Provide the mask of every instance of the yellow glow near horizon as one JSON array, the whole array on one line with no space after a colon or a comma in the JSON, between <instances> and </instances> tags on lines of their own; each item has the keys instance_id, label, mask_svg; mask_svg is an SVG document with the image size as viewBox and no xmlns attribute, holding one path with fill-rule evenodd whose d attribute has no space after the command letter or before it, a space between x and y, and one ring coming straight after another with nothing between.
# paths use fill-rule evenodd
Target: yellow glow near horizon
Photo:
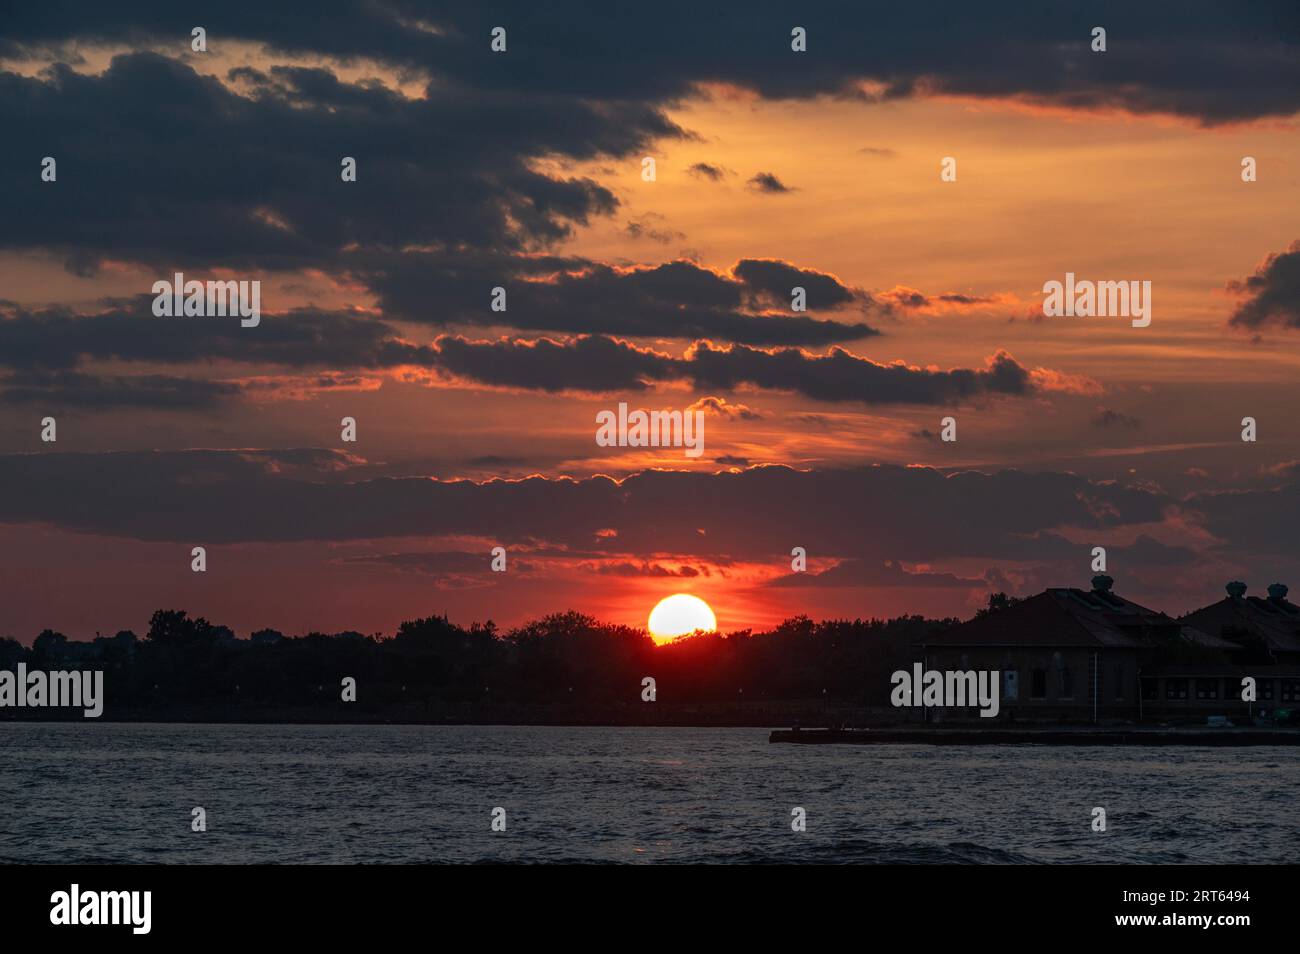
<instances>
[{"instance_id":1,"label":"yellow glow near horizon","mask_svg":"<svg viewBox=\"0 0 1300 954\"><path fill-rule=\"evenodd\" d=\"M711 632L716 630L717 624L715 613L704 600L689 594L675 594L661 600L654 608L649 616L648 625L649 632L657 641L661 642L700 630Z\"/></svg>"}]
</instances>

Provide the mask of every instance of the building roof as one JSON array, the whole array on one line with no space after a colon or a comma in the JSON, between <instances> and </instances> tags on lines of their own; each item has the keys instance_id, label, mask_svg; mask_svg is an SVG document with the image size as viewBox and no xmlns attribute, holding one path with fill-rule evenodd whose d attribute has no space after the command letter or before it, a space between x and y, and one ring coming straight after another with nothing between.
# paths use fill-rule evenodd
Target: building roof
<instances>
[{"instance_id":1,"label":"building roof","mask_svg":"<svg viewBox=\"0 0 1300 954\"><path fill-rule=\"evenodd\" d=\"M1182 621L1207 633L1218 635L1228 626L1254 633L1273 651L1300 653L1300 607L1286 599L1287 588L1278 584L1269 587L1270 597L1245 596L1245 584L1233 583L1228 586L1230 595L1221 600L1182 617Z\"/></svg>"},{"instance_id":2,"label":"building roof","mask_svg":"<svg viewBox=\"0 0 1300 954\"><path fill-rule=\"evenodd\" d=\"M1208 648L1229 651L1236 651L1244 648L1238 643L1233 642L1220 636L1210 634L1189 625L1181 625L1180 634L1185 641Z\"/></svg>"},{"instance_id":3,"label":"building roof","mask_svg":"<svg viewBox=\"0 0 1300 954\"><path fill-rule=\"evenodd\" d=\"M1109 578L1097 577L1092 591L1073 588L1052 588L1005 608L984 614L941 633L926 637L922 646L1040 646L1141 649L1151 647L1153 636L1176 637L1181 634L1178 622L1165 614L1134 603L1111 592Z\"/></svg>"}]
</instances>

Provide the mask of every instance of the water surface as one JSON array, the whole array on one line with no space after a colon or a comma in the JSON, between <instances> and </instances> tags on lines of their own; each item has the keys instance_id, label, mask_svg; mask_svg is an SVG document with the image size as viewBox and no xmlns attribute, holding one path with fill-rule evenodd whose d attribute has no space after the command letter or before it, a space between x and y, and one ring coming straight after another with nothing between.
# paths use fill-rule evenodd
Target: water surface
<instances>
[{"instance_id":1,"label":"water surface","mask_svg":"<svg viewBox=\"0 0 1300 954\"><path fill-rule=\"evenodd\" d=\"M1300 775L1292 748L817 746L770 745L762 729L381 726L231 726L3 723L0 731L0 862L410 863L508 861L656 862L1045 863L1291 863L1300 840ZM208 832L191 832L191 809L206 808ZM1092 808L1106 809L1107 832L1091 831ZM807 832L791 831L793 807L806 809ZM491 832L491 812L505 808L507 831Z\"/></svg>"}]
</instances>

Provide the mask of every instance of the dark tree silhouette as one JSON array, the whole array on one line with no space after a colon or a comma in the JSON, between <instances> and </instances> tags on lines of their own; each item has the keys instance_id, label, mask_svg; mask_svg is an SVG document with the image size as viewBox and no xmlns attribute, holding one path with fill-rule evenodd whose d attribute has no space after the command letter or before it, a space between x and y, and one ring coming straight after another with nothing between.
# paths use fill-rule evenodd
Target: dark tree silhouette
<instances>
[{"instance_id":1,"label":"dark tree silhouette","mask_svg":"<svg viewBox=\"0 0 1300 954\"><path fill-rule=\"evenodd\" d=\"M660 646L642 629L608 624L576 611L553 614L502 633L491 620L464 627L438 615L403 622L391 638L353 632L289 636L263 628L240 640L227 628L180 610L159 610L152 615L145 639L129 631L80 643L47 629L28 650L12 640L0 641L0 659L52 667L105 669L108 717L225 720L573 721L634 722L680 714L682 721L781 723L791 711L812 718L823 707L859 708L886 704L889 672L912 661L915 641L957 621L903 617L892 620L814 621L805 616L789 619L767 633L698 633ZM656 679L659 707L640 705L643 678ZM343 705L339 687L344 676L357 679L357 702Z\"/></svg>"}]
</instances>

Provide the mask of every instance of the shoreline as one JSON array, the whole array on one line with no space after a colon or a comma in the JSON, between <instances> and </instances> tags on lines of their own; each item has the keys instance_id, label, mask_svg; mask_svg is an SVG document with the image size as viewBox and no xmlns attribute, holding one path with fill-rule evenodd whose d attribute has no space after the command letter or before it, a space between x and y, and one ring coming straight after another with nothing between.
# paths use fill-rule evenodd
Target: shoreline
<instances>
[{"instance_id":1,"label":"shoreline","mask_svg":"<svg viewBox=\"0 0 1300 954\"><path fill-rule=\"evenodd\" d=\"M1223 746L1300 745L1300 728L1274 727L1232 727L1210 728L1203 725L1167 725L1098 727L1090 724L983 728L901 726L896 724L848 728L782 728L780 719L692 720L688 718L641 721L616 720L539 719L368 719L326 720L316 715L290 719L251 716L243 719L218 718L207 712L187 718L161 718L143 715L133 718L0 718L0 725L65 725L98 724L128 726L156 726L363 727L378 726L516 728L568 728L750 729L767 731L769 744L826 745L875 745L920 744L954 746L1003 745L1104 746L1145 745Z\"/></svg>"},{"instance_id":2,"label":"shoreline","mask_svg":"<svg viewBox=\"0 0 1300 954\"><path fill-rule=\"evenodd\" d=\"M1226 746L1300 745L1300 729L1174 727L1072 728L1059 727L1047 729L860 729L838 730L826 729L774 730L769 737L770 744L839 744L862 745L896 744L967 745L1004 745L1027 744L1062 746L1110 746L1143 745Z\"/></svg>"}]
</instances>

